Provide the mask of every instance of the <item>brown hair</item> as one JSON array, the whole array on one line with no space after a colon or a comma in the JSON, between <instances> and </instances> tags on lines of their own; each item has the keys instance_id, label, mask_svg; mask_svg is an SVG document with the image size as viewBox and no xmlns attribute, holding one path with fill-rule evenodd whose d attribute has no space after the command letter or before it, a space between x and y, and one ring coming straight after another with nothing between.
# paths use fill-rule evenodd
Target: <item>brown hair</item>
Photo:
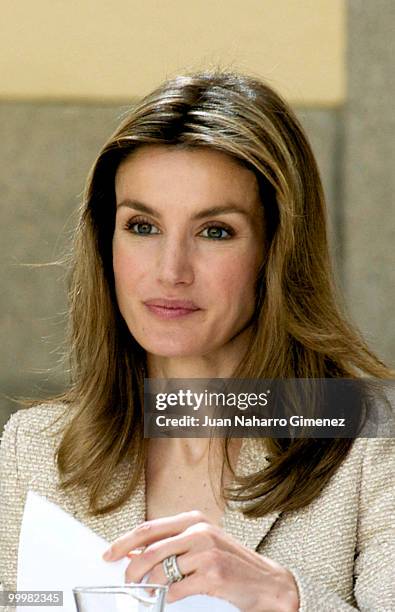
<instances>
[{"instance_id":1,"label":"brown hair","mask_svg":"<svg viewBox=\"0 0 395 612\"><path fill-rule=\"evenodd\" d=\"M372 376L380 378L390 377L390 372L367 347L339 310L333 284L327 241L325 204L321 183L314 156L298 121L288 106L270 87L256 79L232 73L215 72L178 77L165 83L135 106L99 154L89 178L76 236L70 288L70 336L72 387L63 398L77 408L65 432L58 453L58 465L64 488L84 484L89 492L91 513L105 514L124 504L135 488L146 460L146 444L142 432L142 394L145 365L145 352L133 339L117 307L112 266L112 240L115 218L114 176L120 163L138 147L151 144L206 147L226 153L251 169L256 175L265 207L268 247L266 262L258 283L253 341L234 376L244 378L318 378ZM276 509L285 511L301 508L316 497L341 464L352 444L350 439L267 439L271 463L264 471L238 481L238 489L224 491L227 499L242 498L251 502L245 512L257 516ZM126 459L131 467L127 485L119 498L103 503L104 494L119 467ZM224 450L225 462L229 463L227 439Z\"/></svg>"}]
</instances>

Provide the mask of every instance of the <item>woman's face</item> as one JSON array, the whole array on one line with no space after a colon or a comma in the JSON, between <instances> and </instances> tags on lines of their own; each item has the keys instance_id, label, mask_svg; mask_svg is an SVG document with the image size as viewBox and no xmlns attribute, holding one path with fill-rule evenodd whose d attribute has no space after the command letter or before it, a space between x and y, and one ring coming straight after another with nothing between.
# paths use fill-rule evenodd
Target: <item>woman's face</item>
<instances>
[{"instance_id":1,"label":"woman's face","mask_svg":"<svg viewBox=\"0 0 395 612\"><path fill-rule=\"evenodd\" d=\"M256 178L252 172L238 164L225 154L204 148L184 149L168 146L142 146L121 164L116 175L116 225L113 238L113 260L116 294L120 310L132 335L148 353L164 357L209 356L243 338L248 339L248 328L255 307L255 284L264 249L262 209Z\"/></svg>"}]
</instances>

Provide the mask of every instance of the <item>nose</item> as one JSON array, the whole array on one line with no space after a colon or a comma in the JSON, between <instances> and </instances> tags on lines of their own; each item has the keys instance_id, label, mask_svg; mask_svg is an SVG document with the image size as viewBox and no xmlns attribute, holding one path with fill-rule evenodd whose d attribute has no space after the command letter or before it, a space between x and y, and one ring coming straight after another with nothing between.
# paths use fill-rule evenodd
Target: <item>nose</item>
<instances>
[{"instance_id":1,"label":"nose","mask_svg":"<svg viewBox=\"0 0 395 612\"><path fill-rule=\"evenodd\" d=\"M165 286L172 287L178 285L189 285L193 283L194 279L194 268L190 248L186 240L177 239L168 237L163 243L158 258L158 279L161 284Z\"/></svg>"}]
</instances>

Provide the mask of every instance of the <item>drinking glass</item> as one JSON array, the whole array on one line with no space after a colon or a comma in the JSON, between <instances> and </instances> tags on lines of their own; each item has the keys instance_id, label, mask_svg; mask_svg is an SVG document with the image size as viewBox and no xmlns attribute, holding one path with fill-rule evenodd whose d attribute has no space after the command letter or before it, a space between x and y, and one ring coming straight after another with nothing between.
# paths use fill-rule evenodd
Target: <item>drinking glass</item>
<instances>
[{"instance_id":1,"label":"drinking glass","mask_svg":"<svg viewBox=\"0 0 395 612\"><path fill-rule=\"evenodd\" d=\"M73 592L78 612L163 612L164 609L167 586L145 583L143 584L131 584L120 586L86 587L74 587ZM150 592L146 591L150 588Z\"/></svg>"}]
</instances>

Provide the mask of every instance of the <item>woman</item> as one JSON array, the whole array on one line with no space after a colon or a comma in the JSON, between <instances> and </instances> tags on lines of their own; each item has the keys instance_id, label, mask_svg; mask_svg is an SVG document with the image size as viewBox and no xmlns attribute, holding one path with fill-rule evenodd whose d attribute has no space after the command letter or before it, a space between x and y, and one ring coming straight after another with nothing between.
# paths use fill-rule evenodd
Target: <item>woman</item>
<instances>
[{"instance_id":1,"label":"woman","mask_svg":"<svg viewBox=\"0 0 395 612\"><path fill-rule=\"evenodd\" d=\"M242 75L218 73L179 77L164 84L134 108L100 153L90 177L76 238L70 290L72 386L60 400L14 414L5 431L2 450L1 578L8 588L15 587L18 538L26 491L31 488L73 514L113 544L104 557L109 562L130 556L125 580L138 582L147 574L151 582L169 583L169 603L199 592L227 599L241 611L392 610L389 544L391 504L390 473L394 450L390 440L311 439L219 440L143 438L142 395L144 378L355 378L362 376L389 378L391 374L340 314L334 296L326 236L324 199L315 160L296 118L279 96L263 83Z\"/></svg>"}]
</instances>

